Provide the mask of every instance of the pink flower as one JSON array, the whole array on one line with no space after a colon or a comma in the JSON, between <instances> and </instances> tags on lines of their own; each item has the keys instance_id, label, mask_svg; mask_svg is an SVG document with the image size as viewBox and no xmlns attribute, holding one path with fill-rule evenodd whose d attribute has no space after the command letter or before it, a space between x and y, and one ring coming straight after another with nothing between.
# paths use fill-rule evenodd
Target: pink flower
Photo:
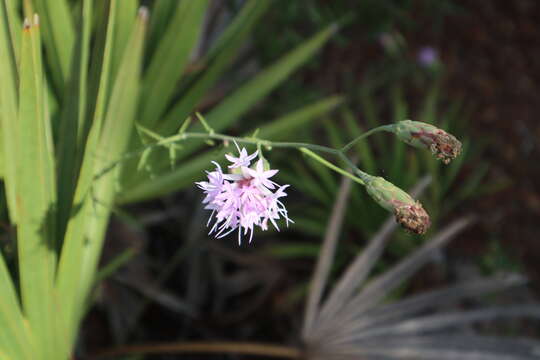
<instances>
[{"instance_id":1,"label":"pink flower","mask_svg":"<svg viewBox=\"0 0 540 360\"><path fill-rule=\"evenodd\" d=\"M240 149L235 141L235 144L240 154L237 158L227 154L225 156L229 161L233 163L233 164L228 166L229 168L248 167L249 167L251 160L252 160L257 156L258 152L259 151L257 151L251 155L247 155L247 150L244 148Z\"/></svg>"},{"instance_id":2,"label":"pink flower","mask_svg":"<svg viewBox=\"0 0 540 360\"><path fill-rule=\"evenodd\" d=\"M249 167L251 161L259 154L256 152L249 156L245 148L240 149L237 144L239 156L225 155L232 164L229 168L240 168L239 172L224 174L220 166L215 161L216 171L207 172L208 181L196 182L197 186L205 192L205 197L202 202L206 204L205 209L212 210L209 220L208 225L214 220L209 233L218 238L222 238L234 231L238 230L238 241L240 246L243 236L249 235L249 242L251 242L254 231L257 226L263 230L268 230L268 220L279 231L277 220L284 218L287 224L293 221L288 218L287 210L284 205L279 199L288 195L284 191L289 185L280 186L271 179L279 170L264 170L264 161L260 157L253 169Z\"/></svg>"},{"instance_id":3,"label":"pink flower","mask_svg":"<svg viewBox=\"0 0 540 360\"><path fill-rule=\"evenodd\" d=\"M277 184L269 179L271 177L275 175L279 170L269 170L265 171L264 168L263 160L259 159L254 170L246 167L242 168L243 173L248 177L252 177L256 183L265 187L269 189L274 189Z\"/></svg>"},{"instance_id":4,"label":"pink flower","mask_svg":"<svg viewBox=\"0 0 540 360\"><path fill-rule=\"evenodd\" d=\"M208 182L196 182L198 187L205 191L206 196L203 200L203 204L210 203L204 208L208 209L212 209L212 203L217 195L221 193L224 179L224 175L221 168L217 162L213 162L216 166L216 171L210 172L206 171L208 179Z\"/></svg>"}]
</instances>

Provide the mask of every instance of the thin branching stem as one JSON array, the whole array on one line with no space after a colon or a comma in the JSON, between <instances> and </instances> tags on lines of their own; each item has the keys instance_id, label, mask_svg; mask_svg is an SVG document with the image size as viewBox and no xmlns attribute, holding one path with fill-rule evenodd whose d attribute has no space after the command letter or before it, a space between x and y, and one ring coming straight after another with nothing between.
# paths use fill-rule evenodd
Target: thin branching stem
<instances>
[{"instance_id":1,"label":"thin branching stem","mask_svg":"<svg viewBox=\"0 0 540 360\"><path fill-rule=\"evenodd\" d=\"M268 149L275 148L294 148L299 150L322 164L364 186L372 177L372 176L362 171L347 157L346 152L359 141L379 131L388 131L394 125L385 125L373 129L361 135L340 149L314 144L298 142L280 142L261 139L254 136L250 137L238 137L217 133L212 129L208 127L208 132L181 132L176 135L165 138L154 132L141 126L137 127L139 131L156 140L156 142L147 144L140 149L126 154L120 159L112 163L94 176L96 180L107 173L125 160L138 156L151 148L158 147L168 147L173 146L178 147L180 142L190 139L219 140L225 142L235 142L241 144L249 144L257 146L259 148L262 146ZM334 155L343 161L350 168L353 173L343 169L314 153L315 151Z\"/></svg>"},{"instance_id":2,"label":"thin branching stem","mask_svg":"<svg viewBox=\"0 0 540 360\"><path fill-rule=\"evenodd\" d=\"M197 132L187 132L163 139L156 145L166 145L188 139L192 138L209 139L226 141L246 144L259 145L270 148L306 148L316 151L334 154L338 154L340 150L324 146L314 144L297 142L277 142L255 138L249 138L237 137L221 134L210 132L211 133Z\"/></svg>"},{"instance_id":3,"label":"thin branching stem","mask_svg":"<svg viewBox=\"0 0 540 360\"><path fill-rule=\"evenodd\" d=\"M306 148L301 147L300 150L303 153L312 158L331 169L341 174L342 175L347 177L362 185L365 185L366 181L361 178L359 178L355 176L349 172L333 164L315 153L310 150ZM337 156L341 155L343 154L337 154L339 155Z\"/></svg>"},{"instance_id":4,"label":"thin branching stem","mask_svg":"<svg viewBox=\"0 0 540 360\"><path fill-rule=\"evenodd\" d=\"M362 140L375 133L383 131L391 131L395 125L391 124L393 125L385 125L374 128L370 130L359 136L341 148L340 151L343 153L345 153L352 147L357 143Z\"/></svg>"}]
</instances>

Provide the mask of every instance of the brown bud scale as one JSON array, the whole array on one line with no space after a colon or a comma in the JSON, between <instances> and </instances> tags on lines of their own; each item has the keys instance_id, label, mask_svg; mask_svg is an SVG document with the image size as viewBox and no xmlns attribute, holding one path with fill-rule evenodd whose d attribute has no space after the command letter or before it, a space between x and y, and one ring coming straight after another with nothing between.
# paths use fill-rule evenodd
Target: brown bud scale
<instances>
[{"instance_id":1,"label":"brown bud scale","mask_svg":"<svg viewBox=\"0 0 540 360\"><path fill-rule=\"evenodd\" d=\"M456 158L461 153L461 142L452 135L440 129L438 129L432 133L424 131L416 132L412 132L411 136L417 139L425 145L431 151L433 155L440 159L443 163L448 164L451 160Z\"/></svg>"},{"instance_id":2,"label":"brown bud scale","mask_svg":"<svg viewBox=\"0 0 540 360\"><path fill-rule=\"evenodd\" d=\"M431 224L430 219L428 214L422 206L420 202L416 201L414 205L405 204L394 207L394 213L396 220L402 227L411 232L417 234L421 235L426 233Z\"/></svg>"}]
</instances>

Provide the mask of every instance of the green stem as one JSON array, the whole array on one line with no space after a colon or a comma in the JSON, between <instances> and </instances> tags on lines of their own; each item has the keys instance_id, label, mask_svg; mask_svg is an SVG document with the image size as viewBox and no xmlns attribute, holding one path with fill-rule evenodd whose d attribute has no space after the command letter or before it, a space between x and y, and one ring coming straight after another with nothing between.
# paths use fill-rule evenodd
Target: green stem
<instances>
[{"instance_id":1,"label":"green stem","mask_svg":"<svg viewBox=\"0 0 540 360\"><path fill-rule=\"evenodd\" d=\"M336 149L329 147L313 144L298 142L277 142L259 139L254 137L244 137L244 138L215 133L210 128L210 132L180 132L179 134L165 138L156 133L142 127L138 129L157 141L140 149L126 154L120 159L112 163L97 174L95 179L100 177L115 167L121 162L139 155L150 148L160 146L171 146L187 139L193 139L218 140L226 142L232 142L255 145L259 148L262 146L269 148L294 148L299 150L318 161L322 164L341 174L350 178L356 182L364 185L373 177L362 171L346 156L346 152L359 141L374 133L381 131L391 131L394 125L385 125L373 129L361 135L340 149ZM328 153L338 157L346 163L357 176L354 175L347 171L340 168L314 153L313 151Z\"/></svg>"},{"instance_id":2,"label":"green stem","mask_svg":"<svg viewBox=\"0 0 540 360\"><path fill-rule=\"evenodd\" d=\"M276 142L254 138L243 138L214 133L185 132L174 136L162 139L154 145L166 145L191 138L210 139L233 142L244 144L260 145L271 148L273 147L280 148L298 148L302 147L317 151L335 154L339 154L339 150L324 146L306 143L294 142Z\"/></svg>"},{"instance_id":3,"label":"green stem","mask_svg":"<svg viewBox=\"0 0 540 360\"><path fill-rule=\"evenodd\" d=\"M361 170L342 152L341 151L338 155L340 159L344 161L352 170L353 172L357 174L364 184L367 184L373 176L366 173Z\"/></svg>"},{"instance_id":4,"label":"green stem","mask_svg":"<svg viewBox=\"0 0 540 360\"><path fill-rule=\"evenodd\" d=\"M299 148L299 150L305 154L311 157L322 164L344 176L348 177L354 181L362 185L365 185L365 181L363 179L359 178L348 172L331 163L325 159L316 154L310 150L304 147ZM339 153L337 154L341 155L343 154Z\"/></svg>"},{"instance_id":5,"label":"green stem","mask_svg":"<svg viewBox=\"0 0 540 360\"><path fill-rule=\"evenodd\" d=\"M358 142L373 134L378 132L385 131L391 132L394 127L393 123L390 125L386 125L380 126L370 130L359 136L341 148L340 151L343 153L345 153Z\"/></svg>"}]
</instances>

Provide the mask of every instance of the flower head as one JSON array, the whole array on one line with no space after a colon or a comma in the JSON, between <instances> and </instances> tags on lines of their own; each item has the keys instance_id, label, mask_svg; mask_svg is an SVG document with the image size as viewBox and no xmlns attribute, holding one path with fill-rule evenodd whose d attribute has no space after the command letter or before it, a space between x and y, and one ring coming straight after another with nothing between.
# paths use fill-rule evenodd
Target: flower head
<instances>
[{"instance_id":1,"label":"flower head","mask_svg":"<svg viewBox=\"0 0 540 360\"><path fill-rule=\"evenodd\" d=\"M418 52L417 57L419 64L425 67L429 67L437 63L438 59L438 53L436 49L432 47L428 46L426 46L421 48Z\"/></svg>"},{"instance_id":2,"label":"flower head","mask_svg":"<svg viewBox=\"0 0 540 360\"><path fill-rule=\"evenodd\" d=\"M228 166L234 173L224 174L219 164L213 162L216 167L215 171L207 172L208 181L196 182L197 186L206 194L202 204L206 204L205 209L212 210L208 225L212 222L213 214L215 220L210 230L210 234L214 234L216 238L221 238L236 230L238 231L238 241L240 245L243 237L249 233L249 242L251 242L254 230L257 226L264 230L268 230L268 220L279 231L276 221L283 217L287 224L292 221L288 218L287 211L284 205L279 199L286 196L285 190L289 185L281 186L269 179L276 174L279 170L265 169L265 162L261 157L254 166L250 167L252 160L257 156L258 152L248 155L247 149L238 147L239 156L226 155L226 158L233 164Z\"/></svg>"},{"instance_id":3,"label":"flower head","mask_svg":"<svg viewBox=\"0 0 540 360\"><path fill-rule=\"evenodd\" d=\"M366 183L366 189L368 193L379 205L388 210L393 212L396 220L402 227L411 232L418 234L424 234L430 226L430 219L428 213L425 211L420 202L416 201L407 193L381 177L374 177Z\"/></svg>"},{"instance_id":4,"label":"flower head","mask_svg":"<svg viewBox=\"0 0 540 360\"><path fill-rule=\"evenodd\" d=\"M205 207L207 209L212 209L212 204L217 195L221 193L222 191L224 179L224 175L221 168L217 162L213 162L216 166L216 170L211 172L207 172L208 181L196 182L197 186L205 192L206 196L203 200L203 204L210 204Z\"/></svg>"},{"instance_id":5,"label":"flower head","mask_svg":"<svg viewBox=\"0 0 540 360\"><path fill-rule=\"evenodd\" d=\"M413 146L421 148L426 148L430 150L434 156L443 161L443 163L448 164L451 160L455 158L460 154L462 145L461 142L452 135L430 124L416 121L405 120L397 123L393 131L401 140Z\"/></svg>"}]
</instances>

